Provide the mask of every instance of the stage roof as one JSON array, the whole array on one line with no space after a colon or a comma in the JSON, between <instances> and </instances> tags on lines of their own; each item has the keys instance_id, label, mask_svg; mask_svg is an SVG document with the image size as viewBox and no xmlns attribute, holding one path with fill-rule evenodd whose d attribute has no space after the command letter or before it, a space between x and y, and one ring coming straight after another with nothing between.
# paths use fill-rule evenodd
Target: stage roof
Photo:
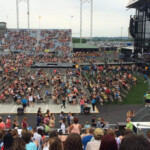
<instances>
[{"instance_id":1,"label":"stage roof","mask_svg":"<svg viewBox=\"0 0 150 150\"><path fill-rule=\"evenodd\" d=\"M137 8L138 6L142 6L143 4L150 3L150 0L130 0L127 6L127 8Z\"/></svg>"},{"instance_id":2,"label":"stage roof","mask_svg":"<svg viewBox=\"0 0 150 150\"><path fill-rule=\"evenodd\" d=\"M91 45L84 43L73 43L73 48L78 49L98 49L98 46Z\"/></svg>"}]
</instances>

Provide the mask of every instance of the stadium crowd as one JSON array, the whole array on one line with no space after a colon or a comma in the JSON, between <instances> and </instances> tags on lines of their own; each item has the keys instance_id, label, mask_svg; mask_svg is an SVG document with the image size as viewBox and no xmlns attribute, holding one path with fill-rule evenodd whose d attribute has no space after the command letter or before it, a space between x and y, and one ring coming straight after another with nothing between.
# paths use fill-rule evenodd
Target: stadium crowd
<instances>
[{"instance_id":1,"label":"stadium crowd","mask_svg":"<svg viewBox=\"0 0 150 150\"><path fill-rule=\"evenodd\" d=\"M93 70L92 68L83 73L84 81L83 83L86 88L88 88L91 93L95 98L103 104L103 102L107 102L110 101L112 102L116 100L117 101L122 102L122 101L126 96L128 92L129 90L130 92L131 87L136 86L137 80L137 79L134 73L141 70L142 68L139 67L134 65L130 66L127 65L123 66L110 65L106 65L104 66L93 66ZM88 76L89 78L86 77Z\"/></svg>"},{"instance_id":2,"label":"stadium crowd","mask_svg":"<svg viewBox=\"0 0 150 150\"><path fill-rule=\"evenodd\" d=\"M24 117L22 122L19 124L17 116L12 123L10 118L12 117L8 116L5 124L0 116L0 150L58 150L150 150L150 131L147 132L147 139L142 135L136 135L133 130L133 125L129 117L127 118L127 122L126 126L124 130L119 130L117 126L113 129L109 128L103 121L101 117L96 121L94 116L91 123L91 124L87 122L84 126L80 126L78 118L70 113L66 116L62 111L60 117L59 124L60 122L60 128L56 130L54 127L55 117L53 113L52 115L48 109L44 116L41 120L41 123L38 124L38 118L37 121L37 127L33 128L29 125L26 117ZM40 117L42 114L40 107L37 114L37 117ZM21 126L22 129L18 129ZM65 126L69 126L66 129Z\"/></svg>"}]
</instances>

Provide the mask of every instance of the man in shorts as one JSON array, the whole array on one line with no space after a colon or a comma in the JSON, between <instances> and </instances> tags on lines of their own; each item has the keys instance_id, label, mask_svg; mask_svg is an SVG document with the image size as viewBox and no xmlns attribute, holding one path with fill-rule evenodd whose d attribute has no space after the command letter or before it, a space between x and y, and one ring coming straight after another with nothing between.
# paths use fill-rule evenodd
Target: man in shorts
<instances>
[{"instance_id":1,"label":"man in shorts","mask_svg":"<svg viewBox=\"0 0 150 150\"><path fill-rule=\"evenodd\" d=\"M27 100L24 96L23 99L21 101L23 105L24 111L25 113L26 109L27 103Z\"/></svg>"}]
</instances>

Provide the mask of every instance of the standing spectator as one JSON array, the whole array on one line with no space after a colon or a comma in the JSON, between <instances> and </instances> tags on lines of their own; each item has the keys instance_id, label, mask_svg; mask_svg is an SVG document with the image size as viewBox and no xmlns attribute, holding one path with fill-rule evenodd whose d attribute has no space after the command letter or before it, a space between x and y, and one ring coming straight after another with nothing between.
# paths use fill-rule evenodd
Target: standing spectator
<instances>
[{"instance_id":1,"label":"standing spectator","mask_svg":"<svg viewBox=\"0 0 150 150\"><path fill-rule=\"evenodd\" d=\"M62 99L63 105L62 104L61 109L62 107L66 108L65 103L66 105L66 99L64 95L63 97L63 101Z\"/></svg>"},{"instance_id":2,"label":"standing spectator","mask_svg":"<svg viewBox=\"0 0 150 150\"><path fill-rule=\"evenodd\" d=\"M101 119L102 118L98 118L98 120L96 124L97 129L98 128L102 128Z\"/></svg>"},{"instance_id":3,"label":"standing spectator","mask_svg":"<svg viewBox=\"0 0 150 150\"><path fill-rule=\"evenodd\" d=\"M27 102L27 100L24 96L23 99L21 101L23 105L24 111L25 112L26 112Z\"/></svg>"},{"instance_id":4,"label":"standing spectator","mask_svg":"<svg viewBox=\"0 0 150 150\"><path fill-rule=\"evenodd\" d=\"M4 122L2 121L2 117L0 117L0 129L5 130L6 127Z\"/></svg>"},{"instance_id":5,"label":"standing spectator","mask_svg":"<svg viewBox=\"0 0 150 150\"><path fill-rule=\"evenodd\" d=\"M97 125L96 121L96 117L94 115L92 118L92 127L96 127L96 123Z\"/></svg>"},{"instance_id":6,"label":"standing spectator","mask_svg":"<svg viewBox=\"0 0 150 150\"><path fill-rule=\"evenodd\" d=\"M86 123L84 127L86 129L92 128L91 127L91 126L87 120Z\"/></svg>"},{"instance_id":7,"label":"standing spectator","mask_svg":"<svg viewBox=\"0 0 150 150\"><path fill-rule=\"evenodd\" d=\"M71 122L70 124L71 112L69 112L69 115L68 113L67 118L68 126L70 126Z\"/></svg>"},{"instance_id":8,"label":"standing spectator","mask_svg":"<svg viewBox=\"0 0 150 150\"><path fill-rule=\"evenodd\" d=\"M48 124L46 123L49 122L49 118L48 114L45 114L44 120L44 124Z\"/></svg>"},{"instance_id":9,"label":"standing spectator","mask_svg":"<svg viewBox=\"0 0 150 150\"><path fill-rule=\"evenodd\" d=\"M147 133L147 139L150 143L150 130L148 130Z\"/></svg>"},{"instance_id":10,"label":"standing spectator","mask_svg":"<svg viewBox=\"0 0 150 150\"><path fill-rule=\"evenodd\" d=\"M51 113L49 109L48 108L46 112L46 113L50 119Z\"/></svg>"},{"instance_id":11,"label":"standing spectator","mask_svg":"<svg viewBox=\"0 0 150 150\"><path fill-rule=\"evenodd\" d=\"M42 114L39 114L37 117L37 126L41 125L39 124L42 123Z\"/></svg>"},{"instance_id":12,"label":"standing spectator","mask_svg":"<svg viewBox=\"0 0 150 150\"><path fill-rule=\"evenodd\" d=\"M89 140L90 142L93 136L93 131L94 131L91 127L89 130L89 134L84 136L82 140L82 143L84 147L84 150L86 150L87 142L88 144Z\"/></svg>"},{"instance_id":13,"label":"standing spectator","mask_svg":"<svg viewBox=\"0 0 150 150\"><path fill-rule=\"evenodd\" d=\"M80 102L81 114L85 112L83 111L84 109L84 99L82 98L81 97Z\"/></svg>"},{"instance_id":14,"label":"standing spectator","mask_svg":"<svg viewBox=\"0 0 150 150\"><path fill-rule=\"evenodd\" d=\"M116 145L116 140L110 135L104 135L101 141L101 144L99 150L118 150L117 143Z\"/></svg>"},{"instance_id":15,"label":"standing spectator","mask_svg":"<svg viewBox=\"0 0 150 150\"><path fill-rule=\"evenodd\" d=\"M130 118L127 118L126 121L127 122L126 125L125 129L133 130L133 125Z\"/></svg>"},{"instance_id":16,"label":"standing spectator","mask_svg":"<svg viewBox=\"0 0 150 150\"><path fill-rule=\"evenodd\" d=\"M150 144L147 139L146 139L141 135L132 135L134 134L130 135L124 138L122 141L120 146L120 150L150 150Z\"/></svg>"},{"instance_id":17,"label":"standing spectator","mask_svg":"<svg viewBox=\"0 0 150 150\"><path fill-rule=\"evenodd\" d=\"M64 150L83 150L82 145L82 143L80 135L76 133L72 133L69 135L68 136L65 143Z\"/></svg>"},{"instance_id":18,"label":"standing spectator","mask_svg":"<svg viewBox=\"0 0 150 150\"><path fill-rule=\"evenodd\" d=\"M38 142L37 144L37 140L36 142L32 137L31 133L26 133L22 135L22 139L23 139L26 145L25 148L26 146L26 150L37 150Z\"/></svg>"},{"instance_id":19,"label":"standing spectator","mask_svg":"<svg viewBox=\"0 0 150 150\"><path fill-rule=\"evenodd\" d=\"M38 110L37 115L41 115L42 114L41 107L39 107Z\"/></svg>"},{"instance_id":20,"label":"standing spectator","mask_svg":"<svg viewBox=\"0 0 150 150\"><path fill-rule=\"evenodd\" d=\"M73 124L74 116L74 114L70 113L70 124Z\"/></svg>"},{"instance_id":21,"label":"standing spectator","mask_svg":"<svg viewBox=\"0 0 150 150\"><path fill-rule=\"evenodd\" d=\"M64 113L62 110L61 113L59 117L59 122L61 127L62 120L65 118Z\"/></svg>"},{"instance_id":22,"label":"standing spectator","mask_svg":"<svg viewBox=\"0 0 150 150\"><path fill-rule=\"evenodd\" d=\"M72 124L69 128L69 133L75 133L80 134L81 132L81 126L82 125L78 124L78 118L74 118L74 124Z\"/></svg>"},{"instance_id":23,"label":"standing spectator","mask_svg":"<svg viewBox=\"0 0 150 150\"><path fill-rule=\"evenodd\" d=\"M38 150L41 150L42 138L40 134L38 134L36 128L34 128L33 131L34 132L33 135L33 139L35 139L38 143Z\"/></svg>"},{"instance_id":24,"label":"standing spectator","mask_svg":"<svg viewBox=\"0 0 150 150\"><path fill-rule=\"evenodd\" d=\"M27 117L24 117L22 123L22 129L27 129L28 127L27 121Z\"/></svg>"},{"instance_id":25,"label":"standing spectator","mask_svg":"<svg viewBox=\"0 0 150 150\"><path fill-rule=\"evenodd\" d=\"M9 115L6 120L6 128L9 129L11 128L11 117Z\"/></svg>"},{"instance_id":26,"label":"standing spectator","mask_svg":"<svg viewBox=\"0 0 150 150\"><path fill-rule=\"evenodd\" d=\"M64 135L66 132L66 126L65 122L66 124L66 120L65 117L62 121L61 125L61 129Z\"/></svg>"},{"instance_id":27,"label":"standing spectator","mask_svg":"<svg viewBox=\"0 0 150 150\"><path fill-rule=\"evenodd\" d=\"M19 123L17 115L14 119L13 124L13 130L15 127L19 127Z\"/></svg>"},{"instance_id":28,"label":"standing spectator","mask_svg":"<svg viewBox=\"0 0 150 150\"><path fill-rule=\"evenodd\" d=\"M50 142L50 146L49 150L63 150L63 145L61 141L58 137L55 137L51 139Z\"/></svg>"},{"instance_id":29,"label":"standing spectator","mask_svg":"<svg viewBox=\"0 0 150 150\"><path fill-rule=\"evenodd\" d=\"M50 119L49 124L50 128L55 128L55 122L54 117L53 115Z\"/></svg>"},{"instance_id":30,"label":"standing spectator","mask_svg":"<svg viewBox=\"0 0 150 150\"><path fill-rule=\"evenodd\" d=\"M94 97L92 100L92 106L94 113L95 111L95 109L96 101Z\"/></svg>"},{"instance_id":31,"label":"standing spectator","mask_svg":"<svg viewBox=\"0 0 150 150\"><path fill-rule=\"evenodd\" d=\"M29 99L28 97L29 101L29 106L32 107L33 107L33 96L31 92L29 95Z\"/></svg>"},{"instance_id":32,"label":"standing spectator","mask_svg":"<svg viewBox=\"0 0 150 150\"><path fill-rule=\"evenodd\" d=\"M13 150L26 150L25 147L25 143L23 139L18 137L19 138L15 138L13 141L13 144L11 148Z\"/></svg>"},{"instance_id":33,"label":"standing spectator","mask_svg":"<svg viewBox=\"0 0 150 150\"><path fill-rule=\"evenodd\" d=\"M4 138L3 145L1 149L2 150L7 150L11 149L11 148L13 145L13 140L14 142L13 137L11 133L9 133L5 135Z\"/></svg>"},{"instance_id":34,"label":"standing spectator","mask_svg":"<svg viewBox=\"0 0 150 150\"><path fill-rule=\"evenodd\" d=\"M99 148L101 144L101 140L104 135L104 133L103 129L97 128L96 130L95 128L94 135L94 140L87 143L86 150L99 150Z\"/></svg>"}]
</instances>

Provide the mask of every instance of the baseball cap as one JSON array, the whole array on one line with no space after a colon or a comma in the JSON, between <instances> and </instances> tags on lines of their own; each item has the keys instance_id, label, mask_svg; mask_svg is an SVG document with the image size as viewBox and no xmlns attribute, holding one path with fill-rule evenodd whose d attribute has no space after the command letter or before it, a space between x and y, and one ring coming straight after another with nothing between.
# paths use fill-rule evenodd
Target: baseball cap
<instances>
[{"instance_id":1,"label":"baseball cap","mask_svg":"<svg viewBox=\"0 0 150 150\"><path fill-rule=\"evenodd\" d=\"M9 118L11 118L10 114L8 117Z\"/></svg>"},{"instance_id":2,"label":"baseball cap","mask_svg":"<svg viewBox=\"0 0 150 150\"><path fill-rule=\"evenodd\" d=\"M96 128L94 132L94 135L97 136L103 136L104 134L104 133L103 129L99 128Z\"/></svg>"}]
</instances>

